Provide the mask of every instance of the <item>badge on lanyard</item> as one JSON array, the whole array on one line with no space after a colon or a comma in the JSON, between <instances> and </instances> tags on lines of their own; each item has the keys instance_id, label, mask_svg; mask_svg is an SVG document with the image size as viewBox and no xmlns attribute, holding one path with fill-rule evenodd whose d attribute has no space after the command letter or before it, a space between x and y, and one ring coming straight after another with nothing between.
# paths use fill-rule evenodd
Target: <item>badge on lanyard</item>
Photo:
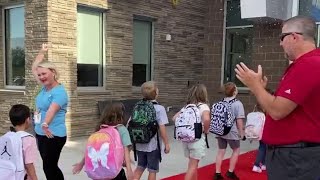
<instances>
[{"instance_id":1,"label":"badge on lanyard","mask_svg":"<svg viewBox=\"0 0 320 180\"><path fill-rule=\"evenodd\" d=\"M41 113L39 111L35 111L34 114L34 123L36 124L40 124L41 120Z\"/></svg>"}]
</instances>

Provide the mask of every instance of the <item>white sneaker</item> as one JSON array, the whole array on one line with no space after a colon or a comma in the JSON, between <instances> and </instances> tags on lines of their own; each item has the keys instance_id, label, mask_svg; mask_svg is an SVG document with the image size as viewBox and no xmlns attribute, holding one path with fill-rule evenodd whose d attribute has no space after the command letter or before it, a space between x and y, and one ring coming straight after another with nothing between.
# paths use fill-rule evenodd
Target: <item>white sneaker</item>
<instances>
[{"instance_id":1,"label":"white sneaker","mask_svg":"<svg viewBox=\"0 0 320 180\"><path fill-rule=\"evenodd\" d=\"M252 171L254 172L261 173L262 172L261 168L257 166L253 166Z\"/></svg>"},{"instance_id":2,"label":"white sneaker","mask_svg":"<svg viewBox=\"0 0 320 180\"><path fill-rule=\"evenodd\" d=\"M260 167L262 171L265 171L266 170L266 166L265 165L261 165L261 167Z\"/></svg>"}]
</instances>

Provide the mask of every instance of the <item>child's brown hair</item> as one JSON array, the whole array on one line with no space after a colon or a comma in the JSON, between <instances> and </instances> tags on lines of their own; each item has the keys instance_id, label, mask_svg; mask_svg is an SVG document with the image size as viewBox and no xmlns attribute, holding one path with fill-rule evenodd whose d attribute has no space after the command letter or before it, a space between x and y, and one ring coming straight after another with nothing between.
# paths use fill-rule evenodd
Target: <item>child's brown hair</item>
<instances>
[{"instance_id":1,"label":"child's brown hair","mask_svg":"<svg viewBox=\"0 0 320 180\"><path fill-rule=\"evenodd\" d=\"M237 89L236 84L232 82L228 82L226 83L225 83L223 87L224 93L226 97L230 97L234 96L234 93Z\"/></svg>"},{"instance_id":2,"label":"child's brown hair","mask_svg":"<svg viewBox=\"0 0 320 180\"><path fill-rule=\"evenodd\" d=\"M105 108L101 116L100 120L95 129L95 131L101 130L100 129L101 125L106 125L115 126L119 124L122 124L124 120L124 115L125 109L124 105L120 102L114 102L109 104L105 107Z\"/></svg>"},{"instance_id":3,"label":"child's brown hair","mask_svg":"<svg viewBox=\"0 0 320 180\"><path fill-rule=\"evenodd\" d=\"M261 105L258 103L257 103L254 108L254 111L263 112L265 112ZM271 89L267 88L266 87L266 91L273 95L274 93Z\"/></svg>"},{"instance_id":4,"label":"child's brown hair","mask_svg":"<svg viewBox=\"0 0 320 180\"><path fill-rule=\"evenodd\" d=\"M200 102L208 104L209 103L208 98L207 90L205 85L203 84L198 84L193 86L192 86L189 91L187 98L187 104L198 104Z\"/></svg>"}]
</instances>

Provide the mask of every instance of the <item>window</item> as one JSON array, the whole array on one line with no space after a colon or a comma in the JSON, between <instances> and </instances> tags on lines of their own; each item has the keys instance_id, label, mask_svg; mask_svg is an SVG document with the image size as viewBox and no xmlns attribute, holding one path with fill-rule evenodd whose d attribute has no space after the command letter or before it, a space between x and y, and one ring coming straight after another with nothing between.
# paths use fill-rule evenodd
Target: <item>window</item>
<instances>
[{"instance_id":1,"label":"window","mask_svg":"<svg viewBox=\"0 0 320 180\"><path fill-rule=\"evenodd\" d=\"M153 39L152 34L152 23L151 21L147 21L134 19L133 24L133 68L132 85L135 86L139 86L143 84L145 82L151 80L152 66L151 61L152 63L152 43Z\"/></svg>"},{"instance_id":2,"label":"window","mask_svg":"<svg viewBox=\"0 0 320 180\"><path fill-rule=\"evenodd\" d=\"M299 15L310 16L311 16L318 22L320 22L320 0L300 0L299 3Z\"/></svg>"},{"instance_id":3,"label":"window","mask_svg":"<svg viewBox=\"0 0 320 180\"><path fill-rule=\"evenodd\" d=\"M25 10L23 6L16 6L14 7L9 7L4 9L4 32L5 40L4 38L5 60L5 86L25 86L25 50L24 46L25 34L25 28L24 19Z\"/></svg>"},{"instance_id":4,"label":"window","mask_svg":"<svg viewBox=\"0 0 320 180\"><path fill-rule=\"evenodd\" d=\"M79 7L77 14L77 76L77 83L78 87L99 87L103 86L103 65L104 47L103 42L104 42L103 13L100 11L96 11L90 8Z\"/></svg>"},{"instance_id":5,"label":"window","mask_svg":"<svg viewBox=\"0 0 320 180\"><path fill-rule=\"evenodd\" d=\"M319 47L319 40L320 33L319 35L320 29L319 25L320 23L320 0L300 0L299 3L299 15L310 16L314 18L317 23L317 33L315 38L316 40L317 47Z\"/></svg>"},{"instance_id":6,"label":"window","mask_svg":"<svg viewBox=\"0 0 320 180\"><path fill-rule=\"evenodd\" d=\"M240 0L234 0L230 1L227 1L226 9L226 22L225 45L225 50L224 73L224 82L233 81L237 86L242 87L244 86L236 77L234 69L236 64L243 62L246 64L251 64L252 45L253 33L252 22L241 18L240 5Z\"/></svg>"}]
</instances>

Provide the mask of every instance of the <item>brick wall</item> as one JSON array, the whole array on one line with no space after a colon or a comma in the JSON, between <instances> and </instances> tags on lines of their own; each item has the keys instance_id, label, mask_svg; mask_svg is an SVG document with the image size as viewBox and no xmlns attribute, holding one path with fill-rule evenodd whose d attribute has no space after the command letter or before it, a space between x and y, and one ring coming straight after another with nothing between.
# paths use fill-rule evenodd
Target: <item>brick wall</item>
<instances>
[{"instance_id":1,"label":"brick wall","mask_svg":"<svg viewBox=\"0 0 320 180\"><path fill-rule=\"evenodd\" d=\"M223 51L224 11L224 0L216 0L214 1L209 1L208 4L209 9L208 14L206 17L206 25L204 57L204 82L207 86L211 102L217 101L224 96L221 92L221 87L222 83L221 81L223 57ZM274 91L288 63L285 59L283 51L279 44L279 35L281 32L281 27L280 23L262 24L254 23L253 51L252 56L252 64L247 65L256 71L258 64L262 64L263 70L269 81L268 86ZM249 91L244 90L239 92L238 98L243 102L246 112L252 111L253 107L256 102L255 97L251 95Z\"/></svg>"},{"instance_id":2,"label":"brick wall","mask_svg":"<svg viewBox=\"0 0 320 180\"><path fill-rule=\"evenodd\" d=\"M31 65L34 58L42 42L47 42L47 32L46 28L47 24L46 22L47 16L46 5L46 1L29 0L25 1L19 0L1 0L0 3L1 7L16 5L25 5L25 48L26 66L26 90L4 90L4 75L3 68L0 68L0 100L1 104L0 113L1 114L0 121L0 134L1 134L7 131L10 124L8 117L8 113L10 108L12 104L20 103L25 104L32 107L32 102L34 102L29 99L33 99L37 87L31 72ZM3 57L4 50L3 43L0 43L0 57ZM3 42L3 33L4 27L1 26L0 31L0 42ZM1 58L0 63L0 67L3 67L4 60L5 59ZM3 20L2 14L0 16L1 25L3 24L2 20Z\"/></svg>"},{"instance_id":3,"label":"brick wall","mask_svg":"<svg viewBox=\"0 0 320 180\"><path fill-rule=\"evenodd\" d=\"M97 120L97 100L114 99L121 99L136 98L140 97L140 89L131 86L132 72L133 46L133 16L137 15L154 18L154 80L158 82L160 93L159 101L165 106L175 106L180 107L184 100L188 82L192 84L202 79L204 30L204 17L207 10L205 0L195 2L191 0L181 1L177 7L173 8L169 1L165 0L155 1L146 1L142 0L130 1L122 0L120 1L110 0L107 6L111 9L106 14L107 18L106 27L106 59L107 63L106 68L106 92L84 92L78 91L77 96L76 105L73 104L76 109L72 116L72 133L76 136L85 133L91 132ZM166 34L171 34L172 40L169 42L165 40ZM173 112L168 115L172 116Z\"/></svg>"},{"instance_id":4,"label":"brick wall","mask_svg":"<svg viewBox=\"0 0 320 180\"><path fill-rule=\"evenodd\" d=\"M73 137L91 133L98 119L97 101L102 100L140 98L140 88L131 87L133 50L133 16L136 15L154 18L154 80L158 82L160 93L159 101L165 106L172 106L178 109L183 105L188 87L198 82L206 84L211 102L215 101L223 96L220 91L223 42L224 10L224 0L200 0L196 1L188 0L181 1L176 8L172 7L170 1L166 0L153 1L139 0L132 1L124 0L70 0L66 1L54 0L43 1L39 0L26 0L25 6L26 10L26 37L25 41L26 51L26 90L10 92L0 90L0 100L2 104L0 111L2 115L0 119L0 134L10 125L6 115L11 105L20 102L31 106L38 87L31 73L31 65L42 43L48 42L50 47L48 54L46 58L56 63L61 74L60 82L66 86L70 99L67 116L68 135ZM109 9L106 13L106 47L105 51L106 57L106 80L105 89L94 91L85 91L77 88L77 51L76 47L77 33L77 4L87 5L95 8ZM280 31L279 25L254 25L254 47L252 68L258 64L262 64L274 89L287 63L283 58L283 54L279 44L278 35ZM247 92L241 92L239 98L244 102L246 110L250 110L256 99ZM4 89L3 78L3 68L0 68L0 89ZM167 42L165 38L166 34L171 34L172 40ZM9 1L0 0L0 5L7 5ZM0 43L0 58L3 53L2 43ZM169 118L173 115L175 111L170 111ZM0 67L3 67L3 61L0 59ZM0 33L0 42L4 39Z\"/></svg>"}]
</instances>

